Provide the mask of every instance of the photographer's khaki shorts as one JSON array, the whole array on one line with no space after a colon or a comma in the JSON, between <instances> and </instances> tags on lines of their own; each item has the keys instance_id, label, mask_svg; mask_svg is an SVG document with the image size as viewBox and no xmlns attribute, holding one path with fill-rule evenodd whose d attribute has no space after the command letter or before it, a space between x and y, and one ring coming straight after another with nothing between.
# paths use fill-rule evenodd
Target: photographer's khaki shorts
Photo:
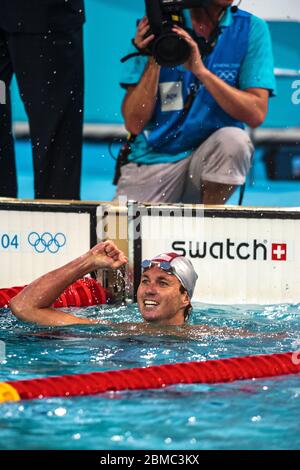
<instances>
[{"instance_id":1,"label":"photographer's khaki shorts","mask_svg":"<svg viewBox=\"0 0 300 470\"><path fill-rule=\"evenodd\" d=\"M139 165L130 163L122 167L119 181L115 197L126 196L128 200L135 200L141 202L159 202L174 203L178 202L197 203L201 202L201 182L206 181L231 185L242 185L250 168L252 155L254 150L253 145L248 135L244 130L233 127L226 127L215 132L188 157L175 163L171 163L147 165Z\"/></svg>"}]
</instances>

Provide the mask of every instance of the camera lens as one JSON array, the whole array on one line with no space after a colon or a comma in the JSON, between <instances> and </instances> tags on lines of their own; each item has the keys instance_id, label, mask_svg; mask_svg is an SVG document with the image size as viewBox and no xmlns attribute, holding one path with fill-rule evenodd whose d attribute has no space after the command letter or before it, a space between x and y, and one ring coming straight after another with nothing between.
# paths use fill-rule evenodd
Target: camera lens
<instances>
[{"instance_id":1,"label":"camera lens","mask_svg":"<svg viewBox=\"0 0 300 470\"><path fill-rule=\"evenodd\" d=\"M187 42L183 39L173 32L163 34L163 35L158 38L153 46L153 54L156 60L159 65L167 67L171 67L179 65L184 63L188 58L190 54L190 48Z\"/></svg>"}]
</instances>

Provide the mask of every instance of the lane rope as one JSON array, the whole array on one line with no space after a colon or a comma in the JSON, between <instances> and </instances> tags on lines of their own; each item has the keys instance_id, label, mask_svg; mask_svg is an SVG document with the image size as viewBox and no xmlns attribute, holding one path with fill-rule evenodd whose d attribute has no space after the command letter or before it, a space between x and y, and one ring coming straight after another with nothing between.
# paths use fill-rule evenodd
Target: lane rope
<instances>
[{"instance_id":1,"label":"lane rope","mask_svg":"<svg viewBox=\"0 0 300 470\"><path fill-rule=\"evenodd\" d=\"M17 396L21 399L33 399L49 397L63 397L93 395L110 391L137 390L145 389L162 388L170 385L200 383L218 383L259 378L263 378L300 373L300 361L294 360L294 353L289 352L285 353L239 357L224 359L162 365L128 369L89 373L83 374L65 375L0 383L0 395L3 389L1 402L10 400ZM11 387L15 392L15 396L12 392Z\"/></svg>"},{"instance_id":2,"label":"lane rope","mask_svg":"<svg viewBox=\"0 0 300 470\"><path fill-rule=\"evenodd\" d=\"M101 286L99 282L90 277L86 277L78 280L68 287L54 303L53 307L57 308L68 307L83 307L101 304L105 304L109 298L109 294L107 290ZM9 301L22 290L27 286L18 287L4 288L0 289L0 308L9 308Z\"/></svg>"}]
</instances>

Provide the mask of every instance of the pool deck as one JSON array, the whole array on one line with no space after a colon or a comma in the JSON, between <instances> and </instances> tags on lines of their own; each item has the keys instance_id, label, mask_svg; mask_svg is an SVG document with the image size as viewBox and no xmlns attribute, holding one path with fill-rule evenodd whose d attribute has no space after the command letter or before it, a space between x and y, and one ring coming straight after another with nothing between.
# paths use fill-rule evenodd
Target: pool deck
<instances>
[{"instance_id":1,"label":"pool deck","mask_svg":"<svg viewBox=\"0 0 300 470\"><path fill-rule=\"evenodd\" d=\"M296 181L276 181L268 179L266 175L265 166L262 161L260 152L256 152L254 159L254 164L247 182L243 205L246 206L265 206L296 207L300 207L300 180ZM81 200L111 200L114 194L115 188L112 183L115 162L109 154L107 143L88 143L84 143L83 152L81 195ZM16 145L16 155L19 191L18 197L33 199L33 176L31 156L31 149L29 141L23 140L17 140ZM239 190L229 199L228 204L238 204ZM118 153L118 148L113 148L114 155Z\"/></svg>"}]
</instances>

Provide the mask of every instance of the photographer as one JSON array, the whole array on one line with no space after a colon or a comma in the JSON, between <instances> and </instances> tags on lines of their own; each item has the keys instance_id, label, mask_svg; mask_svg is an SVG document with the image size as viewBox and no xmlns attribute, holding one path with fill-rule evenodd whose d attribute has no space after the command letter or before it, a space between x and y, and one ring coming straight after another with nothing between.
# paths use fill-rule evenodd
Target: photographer
<instances>
[{"instance_id":1,"label":"photographer","mask_svg":"<svg viewBox=\"0 0 300 470\"><path fill-rule=\"evenodd\" d=\"M116 197L124 195L129 199L157 202L185 202L211 204L223 204L239 185L243 185L251 164L253 147L243 124L255 128L262 124L267 114L269 96L274 95L275 87L271 41L267 25L263 20L232 5L234 0L198 0L199 7L184 10L185 25L173 23L172 29L189 47L189 56L182 65L171 67L160 66L150 52L155 36L150 29L149 20L146 16L139 22L133 44L143 55L131 57L124 65L124 73L121 84L126 90L122 108L126 128L132 135L127 158L123 163L117 189Z\"/></svg>"}]
</instances>

